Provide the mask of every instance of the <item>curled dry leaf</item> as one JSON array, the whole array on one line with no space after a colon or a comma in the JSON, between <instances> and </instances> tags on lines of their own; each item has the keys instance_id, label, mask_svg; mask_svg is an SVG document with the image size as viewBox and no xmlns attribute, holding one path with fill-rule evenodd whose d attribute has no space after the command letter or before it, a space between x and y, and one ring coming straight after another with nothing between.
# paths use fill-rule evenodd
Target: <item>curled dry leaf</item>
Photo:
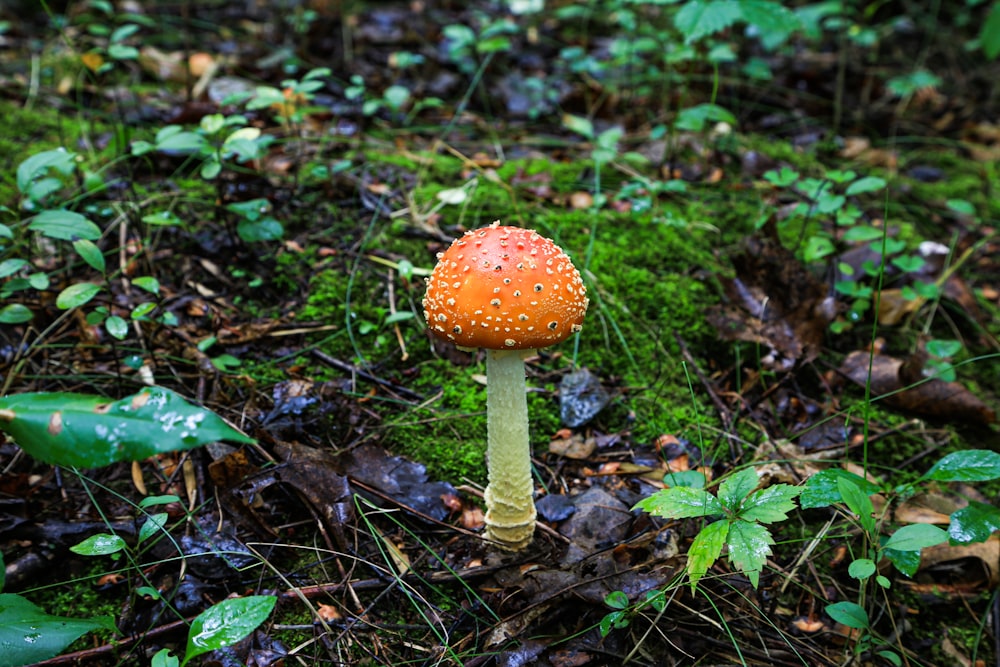
<instances>
[{"instance_id":1,"label":"curled dry leaf","mask_svg":"<svg viewBox=\"0 0 1000 667\"><path fill-rule=\"evenodd\" d=\"M851 353L842 362L840 372L860 386L865 386L870 378L872 395L894 409L916 414L925 418L956 422L969 422L983 426L995 422L995 413L980 399L959 383L932 379L908 387L900 377L900 371L904 364L903 360L882 354L871 354L864 350Z\"/></svg>"}]
</instances>

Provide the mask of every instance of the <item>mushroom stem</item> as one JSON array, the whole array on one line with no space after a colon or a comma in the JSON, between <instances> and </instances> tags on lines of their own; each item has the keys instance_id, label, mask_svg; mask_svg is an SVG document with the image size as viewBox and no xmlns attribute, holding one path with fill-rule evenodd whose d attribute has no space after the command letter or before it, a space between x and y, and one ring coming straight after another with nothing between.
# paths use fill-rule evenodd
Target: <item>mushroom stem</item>
<instances>
[{"instance_id":1,"label":"mushroom stem","mask_svg":"<svg viewBox=\"0 0 1000 667\"><path fill-rule=\"evenodd\" d=\"M487 511L485 518L487 538L497 542L500 547L514 551L522 549L530 543L533 537L536 514L533 498L524 362L524 358L532 350L486 350L487 366L488 469L489 483L485 492Z\"/></svg>"}]
</instances>

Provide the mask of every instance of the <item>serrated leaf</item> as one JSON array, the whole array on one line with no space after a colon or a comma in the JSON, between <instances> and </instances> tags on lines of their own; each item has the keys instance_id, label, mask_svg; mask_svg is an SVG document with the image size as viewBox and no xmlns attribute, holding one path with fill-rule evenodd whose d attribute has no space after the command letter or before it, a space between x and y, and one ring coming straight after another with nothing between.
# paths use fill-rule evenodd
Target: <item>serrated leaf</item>
<instances>
[{"instance_id":1,"label":"serrated leaf","mask_svg":"<svg viewBox=\"0 0 1000 667\"><path fill-rule=\"evenodd\" d=\"M948 533L936 525L919 523L904 526L894 532L882 546L888 549L899 551L918 551L924 548L948 541Z\"/></svg>"},{"instance_id":2,"label":"serrated leaf","mask_svg":"<svg viewBox=\"0 0 1000 667\"><path fill-rule=\"evenodd\" d=\"M52 464L90 468L128 460L141 460L163 452L188 449L217 440L251 443L255 441L236 430L212 412L187 402L176 393L161 387L148 387L131 396L113 402L103 397L68 393L22 393L0 398L0 429L6 433L31 456Z\"/></svg>"},{"instance_id":3,"label":"serrated leaf","mask_svg":"<svg viewBox=\"0 0 1000 667\"><path fill-rule=\"evenodd\" d=\"M802 492L803 488L785 484L776 484L752 493L743 504L739 512L739 518L748 521L757 521L763 523L771 523L787 519L787 514L796 508L794 500Z\"/></svg>"},{"instance_id":4,"label":"serrated leaf","mask_svg":"<svg viewBox=\"0 0 1000 667\"><path fill-rule=\"evenodd\" d=\"M739 4L743 18L747 22L757 27L762 41L767 49L773 49L788 39L791 33L802 27L802 23L799 17L790 9L786 7L781 3L770 0L740 0Z\"/></svg>"},{"instance_id":5,"label":"serrated leaf","mask_svg":"<svg viewBox=\"0 0 1000 667\"><path fill-rule=\"evenodd\" d=\"M196 656L221 648L233 645L248 635L268 618L277 600L276 596L249 596L224 600L204 611L193 620L189 630L187 646L182 666Z\"/></svg>"},{"instance_id":6,"label":"serrated leaf","mask_svg":"<svg viewBox=\"0 0 1000 667\"><path fill-rule=\"evenodd\" d=\"M775 543L768 529L760 524L743 521L733 521L726 542L728 546L730 562L747 576L755 589L759 583L759 576L767 557L771 552L770 546Z\"/></svg>"},{"instance_id":7,"label":"serrated leaf","mask_svg":"<svg viewBox=\"0 0 1000 667\"><path fill-rule=\"evenodd\" d=\"M852 480L842 477L837 479L837 486L843 501L851 512L857 516L862 528L870 535L876 534L873 503L868 495Z\"/></svg>"},{"instance_id":8,"label":"serrated leaf","mask_svg":"<svg viewBox=\"0 0 1000 667\"><path fill-rule=\"evenodd\" d=\"M864 608L855 603L846 601L829 604L826 608L826 613L835 621L850 628L866 630L869 626L869 620L868 615Z\"/></svg>"},{"instance_id":9,"label":"serrated leaf","mask_svg":"<svg viewBox=\"0 0 1000 667\"><path fill-rule=\"evenodd\" d=\"M804 509L808 509L824 507L843 501L838 486L838 479L847 479L860 488L865 494L870 495L879 491L878 486L858 475L839 468L831 468L820 472L810 477L806 482L804 489L799 497L799 505Z\"/></svg>"},{"instance_id":10,"label":"serrated leaf","mask_svg":"<svg viewBox=\"0 0 1000 667\"><path fill-rule=\"evenodd\" d=\"M1000 453L987 450L965 450L952 453L947 455L935 463L922 478L940 481L985 481L1000 478Z\"/></svg>"},{"instance_id":11,"label":"serrated leaf","mask_svg":"<svg viewBox=\"0 0 1000 667\"><path fill-rule=\"evenodd\" d=\"M112 534L97 534L89 537L77 544L70 547L70 551L85 556L95 556L108 555L120 552L126 548L126 543L120 536Z\"/></svg>"},{"instance_id":12,"label":"serrated leaf","mask_svg":"<svg viewBox=\"0 0 1000 667\"><path fill-rule=\"evenodd\" d=\"M725 508L715 497L703 489L688 487L671 487L659 491L637 503L634 508L641 509L653 515L671 519L686 518L692 518L725 514Z\"/></svg>"},{"instance_id":13,"label":"serrated leaf","mask_svg":"<svg viewBox=\"0 0 1000 667\"><path fill-rule=\"evenodd\" d=\"M111 617L72 618L49 615L36 605L21 596L13 594L0 594L0 646L4 647L0 654L0 667L16 667L38 663L58 655L74 641L85 633L100 629L114 630L114 623Z\"/></svg>"},{"instance_id":14,"label":"serrated leaf","mask_svg":"<svg viewBox=\"0 0 1000 667\"><path fill-rule=\"evenodd\" d=\"M693 0L688 2L679 10L674 19L675 27L684 35L686 44L690 44L704 37L724 30L743 18L743 13L739 2L735 0Z\"/></svg>"},{"instance_id":15,"label":"serrated leaf","mask_svg":"<svg viewBox=\"0 0 1000 667\"><path fill-rule=\"evenodd\" d=\"M84 282L71 285L60 292L56 299L56 304L58 308L66 310L84 305L94 298L100 291L101 287L97 284Z\"/></svg>"},{"instance_id":16,"label":"serrated leaf","mask_svg":"<svg viewBox=\"0 0 1000 667\"><path fill-rule=\"evenodd\" d=\"M758 486L759 478L754 468L748 466L726 477L721 483L718 490L718 499L725 507L735 512L748 494Z\"/></svg>"},{"instance_id":17,"label":"serrated leaf","mask_svg":"<svg viewBox=\"0 0 1000 667\"><path fill-rule=\"evenodd\" d=\"M29 224L28 228L50 238L69 241L74 241L78 239L97 240L102 235L99 227L83 215L79 213L63 209L47 209L34 216Z\"/></svg>"},{"instance_id":18,"label":"serrated leaf","mask_svg":"<svg viewBox=\"0 0 1000 667\"><path fill-rule=\"evenodd\" d=\"M725 519L716 521L702 528L693 540L688 552L687 570L692 588L696 587L697 582L706 574L708 570L718 559L726 542L729 533L731 521Z\"/></svg>"},{"instance_id":19,"label":"serrated leaf","mask_svg":"<svg viewBox=\"0 0 1000 667\"><path fill-rule=\"evenodd\" d=\"M948 529L948 535L952 541L959 543L985 542L994 531L1000 530L1000 509L994 506L972 501L967 507L955 511L950 516L951 520Z\"/></svg>"}]
</instances>

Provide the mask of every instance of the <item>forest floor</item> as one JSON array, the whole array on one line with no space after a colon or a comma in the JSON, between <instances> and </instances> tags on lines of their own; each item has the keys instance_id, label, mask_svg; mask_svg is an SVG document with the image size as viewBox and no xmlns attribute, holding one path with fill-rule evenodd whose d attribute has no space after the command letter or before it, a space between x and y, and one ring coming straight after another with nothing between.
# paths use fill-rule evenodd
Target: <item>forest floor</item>
<instances>
[{"instance_id":1,"label":"forest floor","mask_svg":"<svg viewBox=\"0 0 1000 667\"><path fill-rule=\"evenodd\" d=\"M531 2L59 2L41 8L26 0L0 8L0 393L71 392L120 399L157 384L221 415L254 442L225 442L97 467L54 466L28 455L11 439L0 446L0 550L7 568L4 588L61 617L112 616L115 628L86 634L47 664L145 665L163 646L182 656L191 619L229 596L276 595L274 613L243 641L211 652L205 664L404 665L1000 665L1000 474L941 473L937 463L958 452L1000 452L994 414L1000 402L1000 131L996 85L1000 67L975 45L988 8L890 3L861 12L833 2L787 10L765 1L555 3L533 13ZM537 229L574 258L591 303L581 334L528 358L528 409L539 521L534 542L521 552L500 551L482 538L487 396L483 356L432 338L423 319L424 280L454 237L494 222ZM744 469L758 474L722 520L639 503L670 487L726 498ZM83 556L69 549L93 536L110 534L128 546L116 556ZM904 542L927 524L949 531L941 543ZM750 515L748 501L769 497L769 512ZM705 536L724 523L730 532L713 548ZM958 534L975 511L974 537Z\"/></svg>"}]
</instances>

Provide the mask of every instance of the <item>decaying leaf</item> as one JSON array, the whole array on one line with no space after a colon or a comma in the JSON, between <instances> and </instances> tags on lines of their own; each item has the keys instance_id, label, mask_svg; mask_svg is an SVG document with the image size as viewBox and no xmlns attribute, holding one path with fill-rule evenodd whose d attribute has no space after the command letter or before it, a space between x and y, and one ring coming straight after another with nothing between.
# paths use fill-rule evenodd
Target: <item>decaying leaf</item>
<instances>
[{"instance_id":1,"label":"decaying leaf","mask_svg":"<svg viewBox=\"0 0 1000 667\"><path fill-rule=\"evenodd\" d=\"M904 364L903 360L879 353L873 354L862 350L850 353L841 364L840 372L858 385L864 386L870 380L872 396L894 409L916 414L926 418L947 421L972 423L985 426L995 422L995 413L980 399L959 383L931 379L915 384L908 384L899 376Z\"/></svg>"},{"instance_id":2,"label":"decaying leaf","mask_svg":"<svg viewBox=\"0 0 1000 667\"><path fill-rule=\"evenodd\" d=\"M825 329L834 316L833 303L826 286L810 273L778 240L772 224L768 224L766 236L748 239L747 249L733 259L736 276L722 280L728 303L710 310L706 319L727 339L748 341L765 346L769 351L761 360L763 365L774 370L789 371L798 363L811 361L819 353Z\"/></svg>"}]
</instances>

